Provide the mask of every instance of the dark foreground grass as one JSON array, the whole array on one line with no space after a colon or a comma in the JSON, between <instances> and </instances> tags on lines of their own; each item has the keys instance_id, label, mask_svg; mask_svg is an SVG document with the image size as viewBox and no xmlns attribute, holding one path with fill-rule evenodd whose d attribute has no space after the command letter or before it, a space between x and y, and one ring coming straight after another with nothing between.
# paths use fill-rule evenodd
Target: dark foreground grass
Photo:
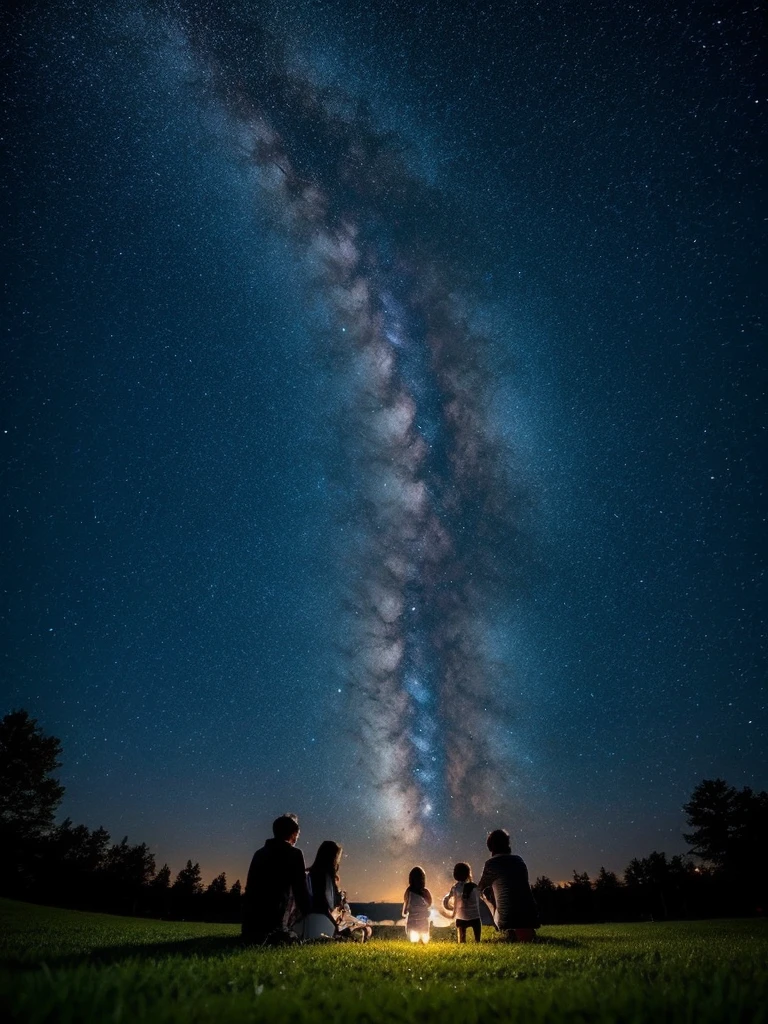
<instances>
[{"instance_id":1,"label":"dark foreground grass","mask_svg":"<svg viewBox=\"0 0 768 1024\"><path fill-rule=\"evenodd\" d=\"M482 945L457 946L446 929L427 947L411 947L396 929L383 929L368 945L335 944L277 949L243 949L235 926L145 921L45 908L0 900L0 1016L22 1022L258 1022L460 1022L524 1021L528 1024L638 1024L642 1022L768 1022L768 930L764 922L743 921L549 927L541 930L541 941L531 945L503 945L486 929Z\"/></svg>"}]
</instances>

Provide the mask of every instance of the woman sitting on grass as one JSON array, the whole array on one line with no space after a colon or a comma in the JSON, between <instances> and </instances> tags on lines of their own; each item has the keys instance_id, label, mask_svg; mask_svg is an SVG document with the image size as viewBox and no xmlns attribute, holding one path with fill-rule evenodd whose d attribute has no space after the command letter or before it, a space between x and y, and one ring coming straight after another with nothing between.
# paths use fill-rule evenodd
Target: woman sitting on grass
<instances>
[{"instance_id":1,"label":"woman sitting on grass","mask_svg":"<svg viewBox=\"0 0 768 1024\"><path fill-rule=\"evenodd\" d=\"M343 848L335 842L326 840L320 844L314 861L306 873L311 891L311 902L310 911L296 929L304 940L317 939L323 937L333 937L337 931L336 917L333 912L342 904L338 873Z\"/></svg>"},{"instance_id":2,"label":"woman sitting on grass","mask_svg":"<svg viewBox=\"0 0 768 1024\"><path fill-rule=\"evenodd\" d=\"M477 885L472 881L471 868L467 863L459 862L454 867L454 878L456 882L448 894L444 897L443 904L450 917L454 918L457 931L457 942L466 943L467 928L471 928L476 942L481 941L480 891Z\"/></svg>"},{"instance_id":3,"label":"woman sitting on grass","mask_svg":"<svg viewBox=\"0 0 768 1024\"><path fill-rule=\"evenodd\" d=\"M416 942L428 943L430 935L430 909L432 902L432 895L426 887L425 871L417 865L409 872L409 884L404 894L403 914L406 919L406 932L411 942Z\"/></svg>"}]
</instances>

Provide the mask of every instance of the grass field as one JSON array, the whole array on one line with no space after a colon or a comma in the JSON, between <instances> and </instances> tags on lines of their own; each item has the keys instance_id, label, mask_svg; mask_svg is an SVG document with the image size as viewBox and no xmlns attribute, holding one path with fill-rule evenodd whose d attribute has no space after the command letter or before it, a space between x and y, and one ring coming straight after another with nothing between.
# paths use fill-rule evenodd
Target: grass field
<instances>
[{"instance_id":1,"label":"grass field","mask_svg":"<svg viewBox=\"0 0 768 1024\"><path fill-rule=\"evenodd\" d=\"M758 921L699 922L555 927L543 928L535 945L503 945L487 929L482 944L457 947L449 930L440 931L427 947L409 945L398 929L384 929L366 946L348 943L275 949L243 949L235 926L139 920L45 908L0 899L0 1017L22 1022L268 1022L476 1022L508 1021L614 1024L618 1022L768 1022L768 925Z\"/></svg>"}]
</instances>

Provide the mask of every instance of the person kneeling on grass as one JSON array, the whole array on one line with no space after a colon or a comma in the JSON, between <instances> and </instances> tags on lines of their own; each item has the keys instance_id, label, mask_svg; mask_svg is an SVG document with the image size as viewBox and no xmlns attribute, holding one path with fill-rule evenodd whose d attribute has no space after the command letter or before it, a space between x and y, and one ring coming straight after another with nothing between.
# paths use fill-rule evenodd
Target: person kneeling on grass
<instances>
[{"instance_id":1,"label":"person kneeling on grass","mask_svg":"<svg viewBox=\"0 0 768 1024\"><path fill-rule=\"evenodd\" d=\"M509 833L503 829L496 829L487 836L487 846L492 856L485 864L478 886L482 894L493 910L494 923L507 941L531 942L535 937L535 929L540 926L538 909L530 887L527 868L521 857L512 854Z\"/></svg>"},{"instance_id":2,"label":"person kneeling on grass","mask_svg":"<svg viewBox=\"0 0 768 1024\"><path fill-rule=\"evenodd\" d=\"M456 882L447 895L442 899L444 908L455 921L457 932L457 942L466 943L467 928L471 928L476 942L481 941L480 893L480 889L472 880L470 866L466 863L460 862L455 865L453 875Z\"/></svg>"}]
</instances>

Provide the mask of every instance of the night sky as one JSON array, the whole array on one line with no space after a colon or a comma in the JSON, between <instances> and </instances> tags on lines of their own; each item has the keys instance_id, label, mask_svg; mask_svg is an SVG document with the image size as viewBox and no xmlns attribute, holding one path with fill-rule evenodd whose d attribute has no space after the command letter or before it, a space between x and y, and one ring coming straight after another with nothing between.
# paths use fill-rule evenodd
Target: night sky
<instances>
[{"instance_id":1,"label":"night sky","mask_svg":"<svg viewBox=\"0 0 768 1024\"><path fill-rule=\"evenodd\" d=\"M63 743L63 816L148 845L177 872L187 858L241 880L277 813L297 811L306 856L326 837L345 845L342 880L353 898L392 898L419 861L437 892L458 858L481 868L487 829L506 825L533 876L624 868L632 856L685 852L683 804L702 777L768 788L765 609L763 136L766 108L758 4L423 0L86 4L25 4L6 17L3 126L2 713L23 706Z\"/></svg>"}]
</instances>

